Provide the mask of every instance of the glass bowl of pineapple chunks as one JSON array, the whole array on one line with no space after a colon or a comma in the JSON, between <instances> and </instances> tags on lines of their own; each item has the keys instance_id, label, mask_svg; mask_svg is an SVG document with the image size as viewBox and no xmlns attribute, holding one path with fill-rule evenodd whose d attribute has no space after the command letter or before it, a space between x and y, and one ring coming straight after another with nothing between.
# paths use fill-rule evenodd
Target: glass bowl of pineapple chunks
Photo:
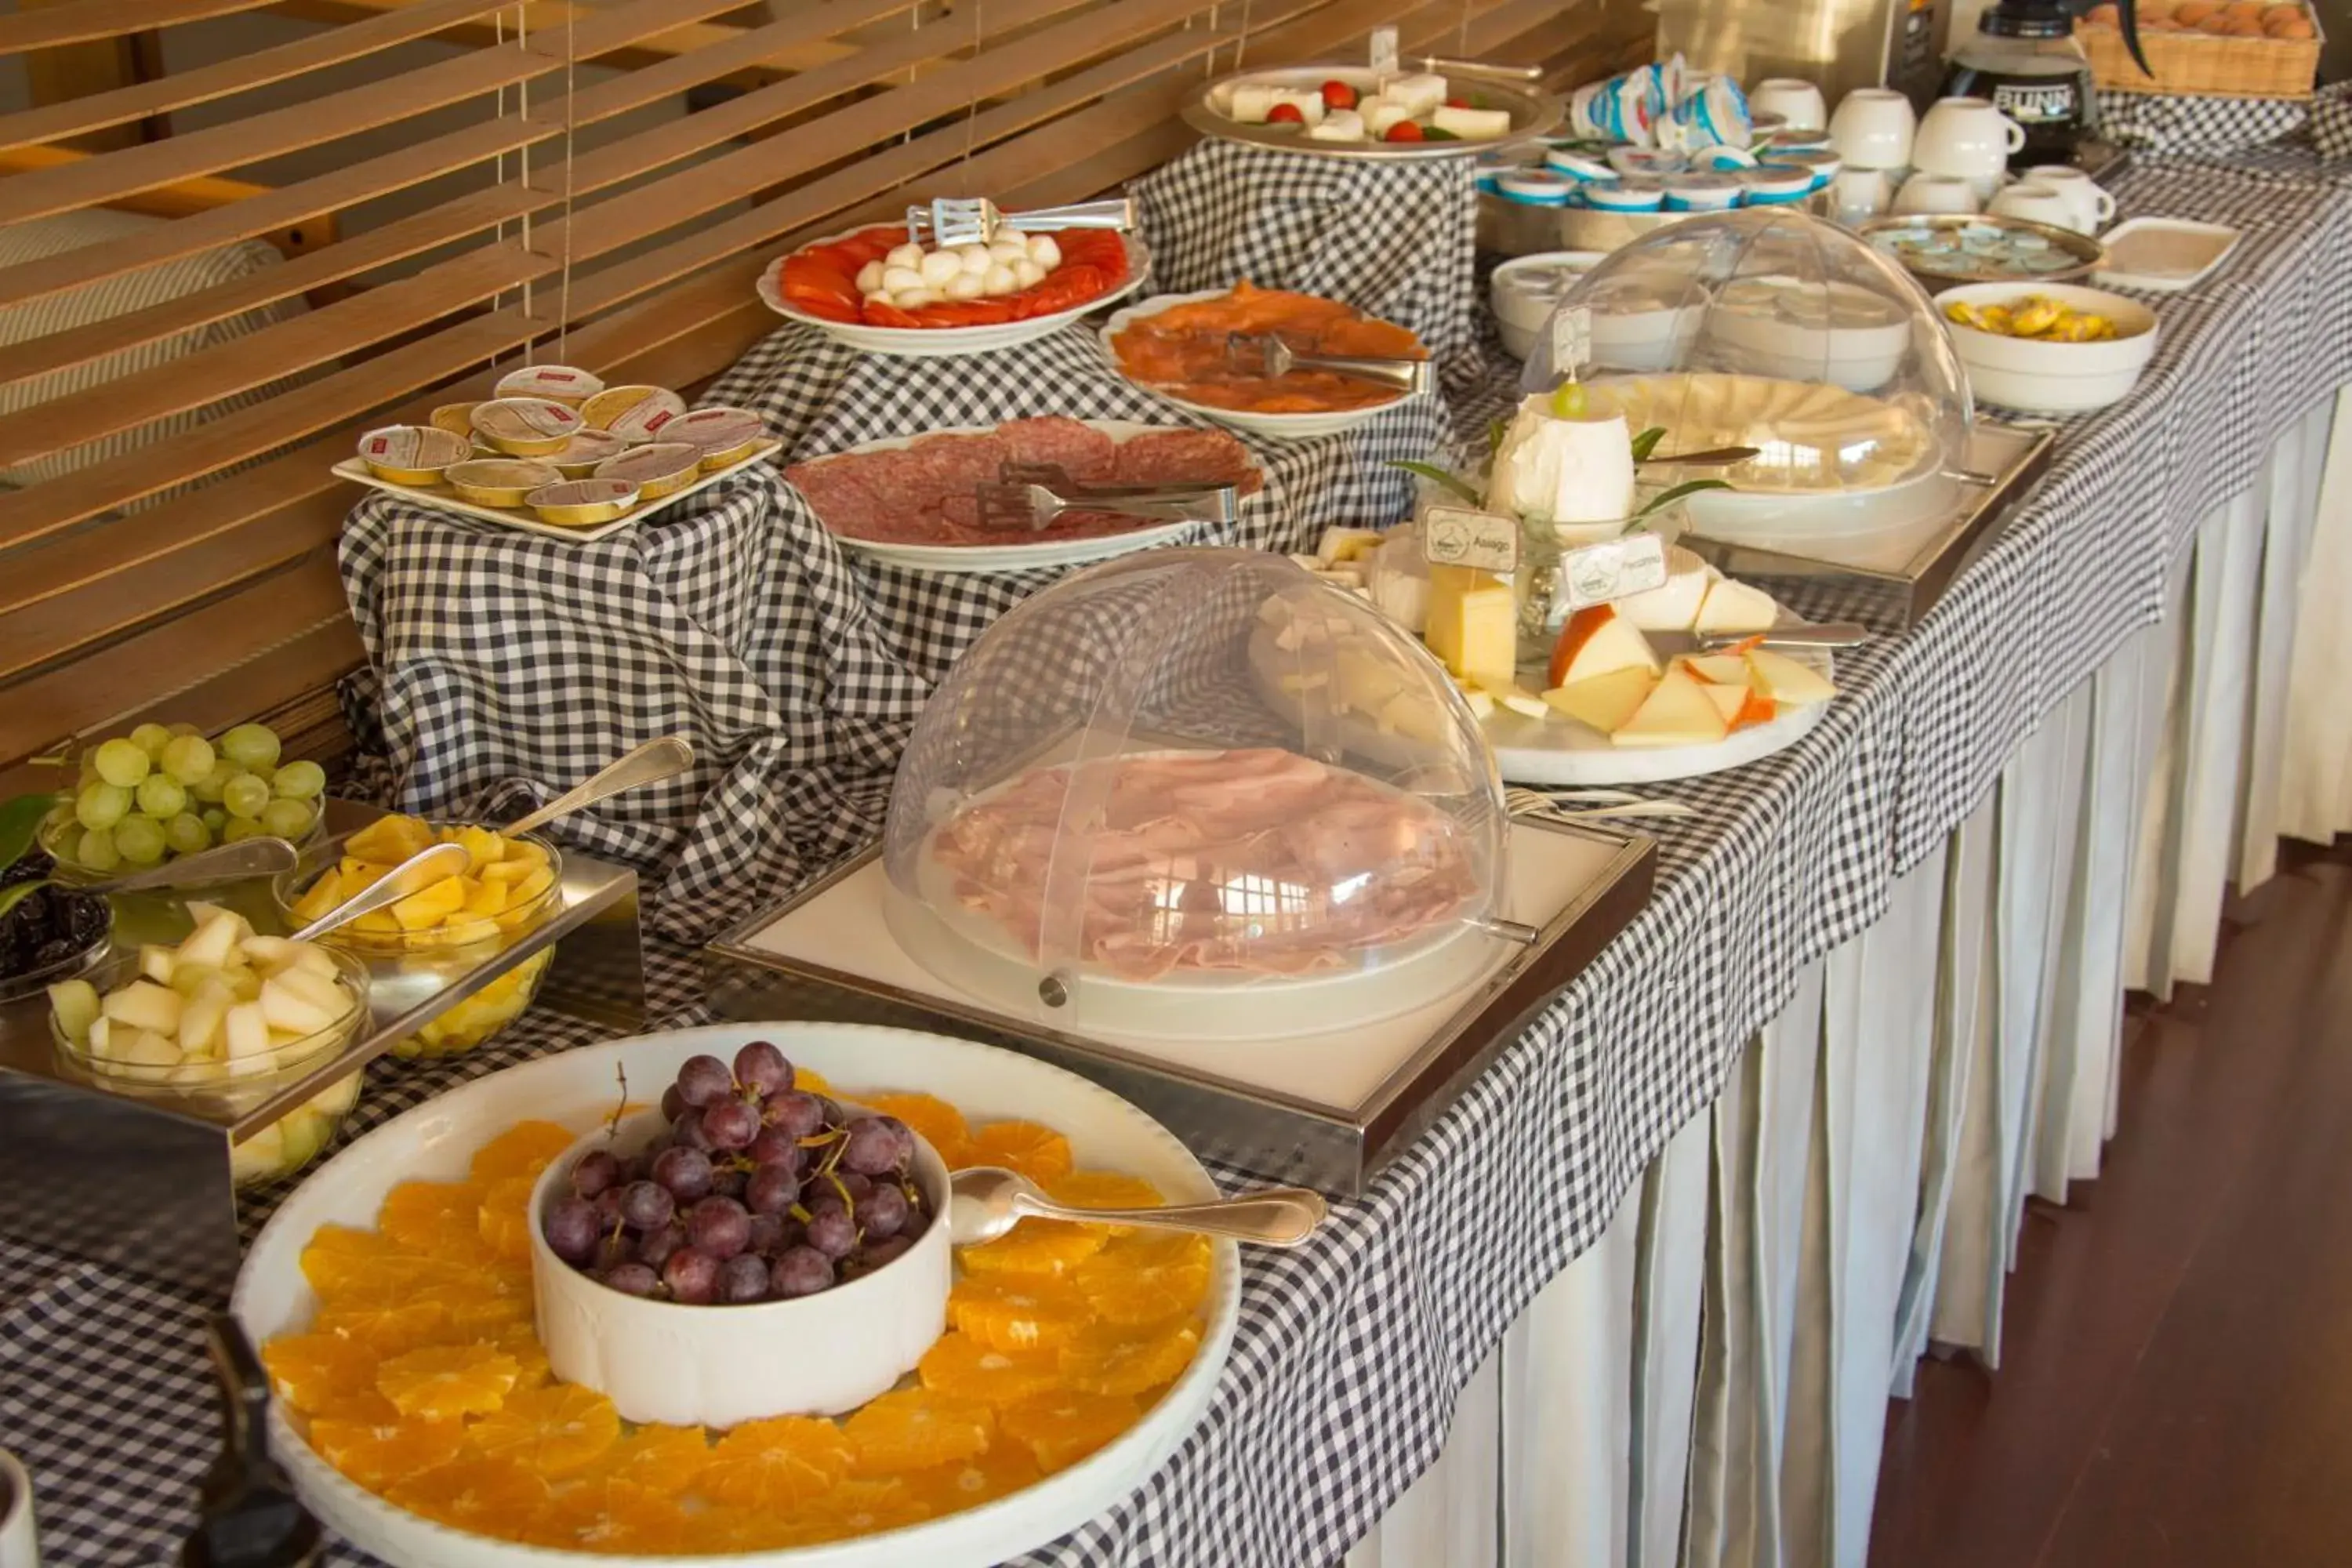
<instances>
[{"instance_id":1,"label":"glass bowl of pineapple chunks","mask_svg":"<svg viewBox=\"0 0 2352 1568\"><path fill-rule=\"evenodd\" d=\"M394 815L381 817L343 840L331 865L303 864L274 879L273 893L289 927L306 922L372 885L404 860L439 842L457 842L468 851L468 868L376 912L361 917L321 938L324 942L402 976L428 976L449 984L527 936L562 907L561 851L538 834L510 835L480 826ZM479 1048L529 1008L554 953L551 945L534 953L391 1047L392 1055L407 1059L440 1059Z\"/></svg>"},{"instance_id":2,"label":"glass bowl of pineapple chunks","mask_svg":"<svg viewBox=\"0 0 2352 1568\"><path fill-rule=\"evenodd\" d=\"M201 1112L225 1118L240 1117L354 1044L368 1019L369 974L354 955L260 933L234 910L196 900L188 906L195 929L177 945L151 943L116 952L88 973L48 986L52 1037L63 1061L79 1076L116 1093L186 1101ZM240 1187L277 1179L308 1165L331 1141L359 1097L362 1072L357 1067L268 1125L256 1130L231 1147L232 1177Z\"/></svg>"}]
</instances>

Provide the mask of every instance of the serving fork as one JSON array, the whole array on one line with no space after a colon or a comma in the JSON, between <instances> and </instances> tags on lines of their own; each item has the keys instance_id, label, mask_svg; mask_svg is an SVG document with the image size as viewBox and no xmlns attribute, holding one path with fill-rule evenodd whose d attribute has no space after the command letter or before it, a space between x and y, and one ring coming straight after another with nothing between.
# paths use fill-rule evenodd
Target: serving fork
<instances>
[{"instance_id":1,"label":"serving fork","mask_svg":"<svg viewBox=\"0 0 2352 1568\"><path fill-rule=\"evenodd\" d=\"M1003 531L1041 531L1064 513L1074 510L1104 512L1151 521L1230 522L1237 516L1238 491L1233 484L1174 486L1086 486L1074 483L1060 466L1004 464L998 482L975 487L981 528Z\"/></svg>"},{"instance_id":2,"label":"serving fork","mask_svg":"<svg viewBox=\"0 0 2352 1568\"><path fill-rule=\"evenodd\" d=\"M1433 364L1428 359L1332 356L1297 353L1276 335L1233 333L1226 340L1228 366L1241 374L1277 379L1295 368L1327 371L1397 386L1410 395L1426 394L1433 388Z\"/></svg>"},{"instance_id":3,"label":"serving fork","mask_svg":"<svg viewBox=\"0 0 2352 1568\"><path fill-rule=\"evenodd\" d=\"M1507 786L1504 796L1509 815L1567 823L1634 819L1686 818L1696 815L1694 807L1678 801L1633 798L1622 803L1583 809L1566 809L1553 795L1519 786Z\"/></svg>"},{"instance_id":4,"label":"serving fork","mask_svg":"<svg viewBox=\"0 0 2352 1568\"><path fill-rule=\"evenodd\" d=\"M1106 229L1127 233L1138 226L1133 200L1117 197L1007 214L984 198L937 198L927 206L908 207L906 224L911 239L929 232L936 246L988 245L1002 232L1030 233L1077 228Z\"/></svg>"}]
</instances>

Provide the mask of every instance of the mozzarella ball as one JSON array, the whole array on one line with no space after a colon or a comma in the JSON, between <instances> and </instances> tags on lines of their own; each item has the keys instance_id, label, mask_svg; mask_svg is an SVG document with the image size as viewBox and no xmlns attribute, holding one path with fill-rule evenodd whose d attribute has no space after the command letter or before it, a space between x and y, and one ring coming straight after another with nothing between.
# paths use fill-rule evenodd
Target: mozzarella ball
<instances>
[{"instance_id":1,"label":"mozzarella ball","mask_svg":"<svg viewBox=\"0 0 2352 1568\"><path fill-rule=\"evenodd\" d=\"M898 246L889 251L884 258L886 267L919 269L925 253L919 245L908 243Z\"/></svg>"},{"instance_id":2,"label":"mozzarella ball","mask_svg":"<svg viewBox=\"0 0 2352 1568\"><path fill-rule=\"evenodd\" d=\"M861 294L869 296L883 289L886 268L880 261L874 261L865 265L856 275L856 286Z\"/></svg>"},{"instance_id":3,"label":"mozzarella ball","mask_svg":"<svg viewBox=\"0 0 2352 1568\"><path fill-rule=\"evenodd\" d=\"M1002 234L989 245L988 249L992 258L1008 264L1026 258L1028 254L1027 238L1017 233Z\"/></svg>"},{"instance_id":4,"label":"mozzarella ball","mask_svg":"<svg viewBox=\"0 0 2352 1568\"><path fill-rule=\"evenodd\" d=\"M863 302L866 305L895 305L895 300L887 290L875 290L865 293Z\"/></svg>"},{"instance_id":5,"label":"mozzarella ball","mask_svg":"<svg viewBox=\"0 0 2352 1568\"><path fill-rule=\"evenodd\" d=\"M893 291L893 301L899 309L911 310L940 302L942 295L928 288L917 287Z\"/></svg>"},{"instance_id":6,"label":"mozzarella ball","mask_svg":"<svg viewBox=\"0 0 2352 1568\"><path fill-rule=\"evenodd\" d=\"M920 272L925 286L938 289L961 272L961 259L950 251L935 251L926 257L921 264Z\"/></svg>"},{"instance_id":7,"label":"mozzarella ball","mask_svg":"<svg viewBox=\"0 0 2352 1568\"><path fill-rule=\"evenodd\" d=\"M907 289L919 289L926 286L924 276L919 268L892 265L886 268L880 286L894 294Z\"/></svg>"},{"instance_id":8,"label":"mozzarella ball","mask_svg":"<svg viewBox=\"0 0 2352 1568\"><path fill-rule=\"evenodd\" d=\"M1045 234L1031 236L1027 244L1028 258L1048 271L1059 265L1062 258L1058 245L1052 236Z\"/></svg>"},{"instance_id":9,"label":"mozzarella ball","mask_svg":"<svg viewBox=\"0 0 2352 1568\"><path fill-rule=\"evenodd\" d=\"M947 298L952 300L967 300L981 298L984 291L983 277L966 271L959 271L958 275L946 284L944 291Z\"/></svg>"},{"instance_id":10,"label":"mozzarella ball","mask_svg":"<svg viewBox=\"0 0 2352 1568\"><path fill-rule=\"evenodd\" d=\"M984 292L990 296L1001 296L1016 292L1021 285L1013 268L1005 262L996 262L991 266L983 279Z\"/></svg>"},{"instance_id":11,"label":"mozzarella ball","mask_svg":"<svg viewBox=\"0 0 2352 1568\"><path fill-rule=\"evenodd\" d=\"M957 258L963 272L977 277L984 277L993 259L986 247L975 244L954 247L952 253Z\"/></svg>"},{"instance_id":12,"label":"mozzarella ball","mask_svg":"<svg viewBox=\"0 0 2352 1568\"><path fill-rule=\"evenodd\" d=\"M1044 280L1046 275L1046 268L1032 258L1025 258L1013 265L1013 272L1023 289L1033 287Z\"/></svg>"}]
</instances>

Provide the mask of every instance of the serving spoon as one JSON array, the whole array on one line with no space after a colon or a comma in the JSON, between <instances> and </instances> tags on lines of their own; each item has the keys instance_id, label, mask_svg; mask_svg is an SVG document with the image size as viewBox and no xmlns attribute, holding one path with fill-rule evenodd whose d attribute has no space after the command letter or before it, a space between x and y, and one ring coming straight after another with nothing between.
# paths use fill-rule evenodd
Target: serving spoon
<instances>
[{"instance_id":1,"label":"serving spoon","mask_svg":"<svg viewBox=\"0 0 2352 1568\"><path fill-rule=\"evenodd\" d=\"M688 742L677 736L663 736L639 745L559 797L502 829L509 836L526 833L618 794L683 773L693 765L694 753Z\"/></svg>"},{"instance_id":2,"label":"serving spoon","mask_svg":"<svg viewBox=\"0 0 2352 1568\"><path fill-rule=\"evenodd\" d=\"M949 1220L951 1241L958 1247L975 1245L1005 1235L1021 1218L1032 1216L1095 1224L1127 1225L1215 1236L1276 1247L1291 1247L1306 1240L1325 1219L1328 1207L1320 1194L1302 1188L1273 1188L1209 1203L1114 1209L1079 1207L1057 1203L1027 1177L1001 1167L973 1167L953 1173Z\"/></svg>"}]
</instances>

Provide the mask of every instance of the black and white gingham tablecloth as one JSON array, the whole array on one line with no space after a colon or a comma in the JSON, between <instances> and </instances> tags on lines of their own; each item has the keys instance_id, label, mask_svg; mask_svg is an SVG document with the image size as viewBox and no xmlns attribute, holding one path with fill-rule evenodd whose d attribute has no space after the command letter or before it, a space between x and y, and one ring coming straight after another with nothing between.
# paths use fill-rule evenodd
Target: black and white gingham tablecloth
<instances>
[{"instance_id":1,"label":"black and white gingham tablecloth","mask_svg":"<svg viewBox=\"0 0 2352 1568\"><path fill-rule=\"evenodd\" d=\"M1457 1393L1534 1293L1601 1232L1625 1188L1676 1128L1712 1100L1741 1040L1783 1005L1799 968L1864 929L1885 908L1889 884L1958 822L2040 717L2158 608L2165 571L2200 515L2245 487L2274 434L2352 377L2352 192L2305 153L2239 162L2149 160L2123 183L2122 207L2235 224L2247 237L2222 275L2158 305L2165 338L2146 384L2125 406L2068 423L2052 476L1913 635L1841 655L1841 700L1800 745L1733 773L1665 787L1699 815L1664 825L1654 902L1432 1130L1306 1248L1248 1258L1234 1356L1203 1425L1145 1488L1079 1531L1020 1560L1037 1568L1295 1568L1336 1562L1436 1455ZM664 895L736 906L737 883L781 884L873 828L892 748L924 687L982 624L1037 581L928 582L845 558L795 503L766 481L747 481L674 522L581 550L499 536L372 500L354 519L345 553L363 627L390 674L373 701L414 804L452 805L514 773L559 785L629 742L684 722L711 754L710 770L666 806L593 825L588 843L685 856ZM68 1260L0 1243L0 1437L35 1473L49 1562L69 1568L167 1561L215 1437L193 1300ZM899 429L1051 409L1132 416L1132 395L1089 374L1083 341L977 364L854 363L802 337L779 335L730 378L726 395L760 403L799 452ZM479 1057L426 1069L377 1063L352 1128L359 1131L461 1079L593 1037L587 1027L537 1015ZM664 942L651 957L662 1021L698 1018L689 952ZM1275 458L1295 506L1349 479L1342 453ZM707 819L769 813L794 826L746 849ZM1315 524L1247 519L1239 532L1253 544L1297 542ZM1316 522L1365 502L1321 504Z\"/></svg>"}]
</instances>

